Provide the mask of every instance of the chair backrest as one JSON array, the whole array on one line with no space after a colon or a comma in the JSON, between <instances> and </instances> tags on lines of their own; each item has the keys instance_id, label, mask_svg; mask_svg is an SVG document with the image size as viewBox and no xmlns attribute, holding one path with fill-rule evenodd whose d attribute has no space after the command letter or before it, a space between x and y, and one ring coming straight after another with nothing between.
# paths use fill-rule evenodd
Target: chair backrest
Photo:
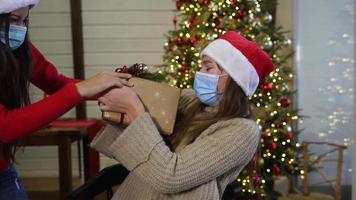
<instances>
[{"instance_id":1,"label":"chair backrest","mask_svg":"<svg viewBox=\"0 0 356 200\"><path fill-rule=\"evenodd\" d=\"M91 200L95 198L95 196L104 192L107 192L107 199L111 199L113 195L112 188L113 187L122 183L129 173L129 172L126 168L119 164L115 164L117 165L110 166L103 169L94 177L89 180L83 185L73 191L68 195L68 199L71 200Z\"/></svg>"},{"instance_id":2,"label":"chair backrest","mask_svg":"<svg viewBox=\"0 0 356 200\"><path fill-rule=\"evenodd\" d=\"M325 182L330 183L334 182L333 188L334 190L334 196L335 200L341 200L341 183L342 173L343 157L343 153L346 148L347 148L345 145L328 142L319 142L305 141L302 143L303 149L303 157L302 161L303 165L303 170L304 172L302 180L302 191L303 195L307 196L309 194L308 187L308 175L309 167L318 165L319 164L323 161L328 154L335 152L337 152L337 159L335 160L327 160L336 162L336 175L335 180L330 180L320 171L318 171L323 177L325 180ZM309 149L310 145L325 145L331 148L330 149L330 150L326 152L320 153L312 158L311 160Z\"/></svg>"}]
</instances>

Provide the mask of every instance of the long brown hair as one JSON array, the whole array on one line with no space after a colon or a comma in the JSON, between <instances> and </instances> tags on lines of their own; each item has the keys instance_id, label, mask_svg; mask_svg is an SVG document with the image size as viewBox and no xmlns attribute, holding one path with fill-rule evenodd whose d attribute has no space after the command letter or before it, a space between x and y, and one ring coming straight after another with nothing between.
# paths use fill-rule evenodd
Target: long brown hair
<instances>
[{"instance_id":1,"label":"long brown hair","mask_svg":"<svg viewBox=\"0 0 356 200\"><path fill-rule=\"evenodd\" d=\"M16 50L12 50L9 45L9 36L10 18L10 14L0 14L0 30L4 31L6 44L0 41L0 103L10 110L23 107L30 104L29 85L29 78L31 70L31 61L27 34L23 44ZM6 143L0 140L0 158L4 159L9 162L14 160L14 156L16 149L15 143Z\"/></svg>"},{"instance_id":2,"label":"long brown hair","mask_svg":"<svg viewBox=\"0 0 356 200\"><path fill-rule=\"evenodd\" d=\"M249 98L245 94L241 88L234 80L229 77L226 86L225 91L216 111L209 114L199 115L195 115L198 113L203 111L205 107L201 102L197 99L190 105L189 110L182 118L182 113L178 113L178 120L176 124L175 130L173 135L166 138L167 143L168 143L172 150L174 150L180 145L186 145L190 144L206 129L213 124L219 121L226 120L234 118L251 118L251 111L249 103Z\"/></svg>"}]
</instances>

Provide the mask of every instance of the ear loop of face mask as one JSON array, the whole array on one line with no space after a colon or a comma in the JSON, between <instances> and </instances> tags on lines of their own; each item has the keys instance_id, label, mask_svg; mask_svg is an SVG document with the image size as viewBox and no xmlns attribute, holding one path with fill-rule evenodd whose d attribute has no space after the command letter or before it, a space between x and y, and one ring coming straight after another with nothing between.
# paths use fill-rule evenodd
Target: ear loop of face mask
<instances>
[{"instance_id":1,"label":"ear loop of face mask","mask_svg":"<svg viewBox=\"0 0 356 200\"><path fill-rule=\"evenodd\" d=\"M217 63L218 68L220 71L219 79L218 84L219 82L221 77L225 77L229 75L230 74L225 73L224 75L223 72L227 72L218 64ZM220 93L217 91L218 95L219 94L223 95L224 92L220 92ZM218 88L216 89L218 90Z\"/></svg>"}]
</instances>

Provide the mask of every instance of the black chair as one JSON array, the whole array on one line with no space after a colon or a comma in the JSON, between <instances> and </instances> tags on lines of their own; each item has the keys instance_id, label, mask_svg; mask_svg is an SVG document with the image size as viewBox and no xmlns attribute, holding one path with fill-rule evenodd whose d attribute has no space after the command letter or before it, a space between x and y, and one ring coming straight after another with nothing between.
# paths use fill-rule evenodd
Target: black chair
<instances>
[{"instance_id":1,"label":"black chair","mask_svg":"<svg viewBox=\"0 0 356 200\"><path fill-rule=\"evenodd\" d=\"M122 183L129 173L129 172L126 168L119 164L118 164L108 167L107 167L100 171L95 177L91 179L83 185L78 188L69 194L68 199L71 200L91 200L96 196L104 192L107 192L107 198L108 200L112 198L113 194L112 187L113 187Z\"/></svg>"}]
</instances>

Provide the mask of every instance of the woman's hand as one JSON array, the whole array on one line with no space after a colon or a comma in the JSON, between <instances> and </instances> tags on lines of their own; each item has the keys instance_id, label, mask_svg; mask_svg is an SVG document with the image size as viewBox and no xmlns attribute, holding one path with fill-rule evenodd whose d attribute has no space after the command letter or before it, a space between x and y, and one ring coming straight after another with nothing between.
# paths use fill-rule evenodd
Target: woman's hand
<instances>
[{"instance_id":1,"label":"woman's hand","mask_svg":"<svg viewBox=\"0 0 356 200\"><path fill-rule=\"evenodd\" d=\"M113 72L102 72L86 80L76 83L76 86L79 93L82 97L87 98L97 95L113 87L119 87L127 86L132 87L133 85L132 83L126 80L127 79L131 78L131 75L129 74Z\"/></svg>"},{"instance_id":2,"label":"woman's hand","mask_svg":"<svg viewBox=\"0 0 356 200\"><path fill-rule=\"evenodd\" d=\"M145 112L144 106L134 90L132 88L123 86L125 87L119 88L114 88L109 91L104 95L98 99L99 101L99 108L103 111L125 113L129 119L129 123L133 121L138 117Z\"/></svg>"}]
</instances>

